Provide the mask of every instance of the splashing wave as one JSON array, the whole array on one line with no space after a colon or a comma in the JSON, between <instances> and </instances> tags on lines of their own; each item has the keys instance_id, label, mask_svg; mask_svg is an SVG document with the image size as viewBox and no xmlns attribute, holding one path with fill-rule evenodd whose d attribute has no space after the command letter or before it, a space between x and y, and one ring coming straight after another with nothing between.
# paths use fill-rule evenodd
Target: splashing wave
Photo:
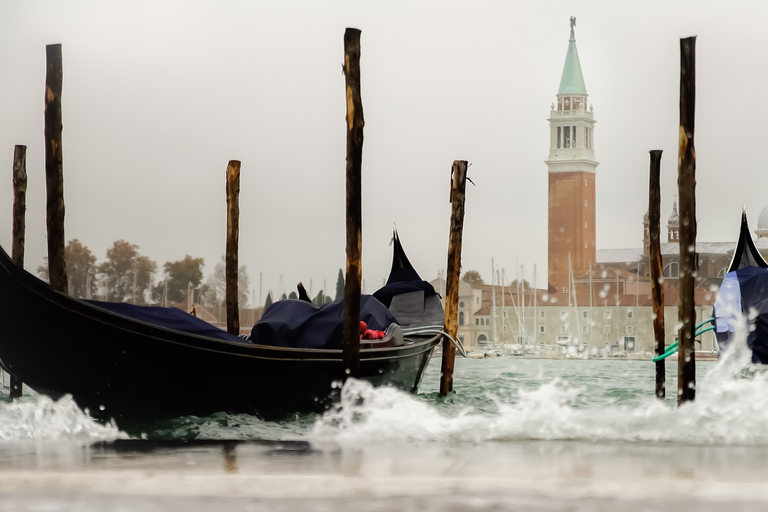
<instances>
[{"instance_id":1,"label":"splashing wave","mask_svg":"<svg viewBox=\"0 0 768 512\"><path fill-rule=\"evenodd\" d=\"M82 411L69 395L57 401L44 396L33 396L10 402L0 403L0 440L6 441L29 440L67 440L88 442L113 440L128 437L117 428L114 422L103 424L96 421Z\"/></svg>"},{"instance_id":2,"label":"splashing wave","mask_svg":"<svg viewBox=\"0 0 768 512\"><path fill-rule=\"evenodd\" d=\"M572 440L688 443L693 444L731 444L768 445L768 377L757 376L753 379L741 379L733 377L749 362L750 351L746 346L746 327L716 367L698 385L696 400L677 409L672 403L657 400L650 393L627 403L613 403L591 399L589 390L580 385L573 386L566 380L555 378L532 389L498 389L485 395L493 402L493 410L467 402L457 414L446 414L435 405L391 388L374 388L365 382L350 380L344 385L340 405L320 418L309 433L310 439L317 441L353 442L382 441L463 441L469 442L527 440Z\"/></svg>"}]
</instances>

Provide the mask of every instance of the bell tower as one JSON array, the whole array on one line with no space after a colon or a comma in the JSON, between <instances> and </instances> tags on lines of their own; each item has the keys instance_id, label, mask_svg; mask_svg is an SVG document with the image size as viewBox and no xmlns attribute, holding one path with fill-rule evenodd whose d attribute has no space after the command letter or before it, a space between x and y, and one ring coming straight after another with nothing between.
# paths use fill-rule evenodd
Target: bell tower
<instances>
[{"instance_id":1,"label":"bell tower","mask_svg":"<svg viewBox=\"0 0 768 512\"><path fill-rule=\"evenodd\" d=\"M574 32L576 18L570 17L571 26L569 43L557 97L557 105L552 105L549 119L550 129L550 151L546 162L548 169L548 278L550 293L560 300L566 300L570 291L569 278L569 259L574 277L578 278L587 275L591 263L593 270L596 266L595 185L596 169L598 165L594 153L594 129L595 121L591 105L587 111L587 94L578 54Z\"/></svg>"}]
</instances>

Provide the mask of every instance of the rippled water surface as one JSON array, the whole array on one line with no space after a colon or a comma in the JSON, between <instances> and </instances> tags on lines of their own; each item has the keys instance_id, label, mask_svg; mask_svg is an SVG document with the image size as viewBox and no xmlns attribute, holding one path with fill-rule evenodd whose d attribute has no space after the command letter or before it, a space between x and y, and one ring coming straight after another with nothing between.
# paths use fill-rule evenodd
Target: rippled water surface
<instances>
[{"instance_id":1,"label":"rippled water surface","mask_svg":"<svg viewBox=\"0 0 768 512\"><path fill-rule=\"evenodd\" d=\"M667 363L668 398L662 402L654 397L655 367L650 361L604 360L543 360L506 357L456 360L455 392L444 398L437 394L440 360L431 360L418 396L351 380L343 387L341 402L323 414L296 415L267 422L255 416L226 414L137 423L96 422L67 397L57 402L27 391L22 400L10 401L6 391L0 395L0 510L188 510L331 510L338 511L433 510L760 510L768 505L762 490L768 479L768 383L765 378L742 379L737 375L750 358L745 346L727 353L720 362L697 362L697 400L678 409L676 402L676 362Z\"/></svg>"},{"instance_id":2,"label":"rippled water surface","mask_svg":"<svg viewBox=\"0 0 768 512\"><path fill-rule=\"evenodd\" d=\"M432 359L417 396L388 388L375 389L363 382L351 381L344 388L341 404L323 414L294 415L278 421L264 421L253 415L219 413L205 417L190 416L156 422L105 424L93 421L68 398L57 402L29 393L20 401L12 402L6 397L0 403L0 436L4 439L62 439L99 441L129 437L141 439L300 440L316 442L335 441L350 442L380 440L392 441L467 442L533 440L679 441L695 444L768 444L768 384L761 378L749 380L734 378L734 372L716 371L716 362L697 362L697 401L679 409L675 405L677 364L671 361L667 366L667 399L663 402L654 398L655 366L648 361L604 360L553 360L500 357L481 359L457 359L454 393L444 399L438 393L440 359Z\"/></svg>"}]
</instances>

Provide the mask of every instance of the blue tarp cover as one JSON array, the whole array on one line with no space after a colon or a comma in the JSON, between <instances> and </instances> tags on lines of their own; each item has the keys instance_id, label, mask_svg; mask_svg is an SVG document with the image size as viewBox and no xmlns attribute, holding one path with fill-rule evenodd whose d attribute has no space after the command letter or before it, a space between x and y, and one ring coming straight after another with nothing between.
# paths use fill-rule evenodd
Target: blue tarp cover
<instances>
[{"instance_id":1,"label":"blue tarp cover","mask_svg":"<svg viewBox=\"0 0 768 512\"><path fill-rule=\"evenodd\" d=\"M220 329L179 309L150 306L141 306L124 303L105 302L86 300L90 304L114 313L151 324L183 332L234 342L247 343L245 340Z\"/></svg>"},{"instance_id":2,"label":"blue tarp cover","mask_svg":"<svg viewBox=\"0 0 768 512\"><path fill-rule=\"evenodd\" d=\"M750 329L747 338L747 345L753 350L752 363L768 364L768 269L755 266L749 266L728 273L724 279L714 306L714 313L716 325L716 336L721 348L725 348L734 332L737 320L740 314L749 317L752 310L757 314L752 322L755 329Z\"/></svg>"},{"instance_id":3,"label":"blue tarp cover","mask_svg":"<svg viewBox=\"0 0 768 512\"><path fill-rule=\"evenodd\" d=\"M253 343L272 346L298 348L327 349L341 349L343 310L343 298L320 307L305 301L288 299L275 302L269 307L262 318L253 328L250 339ZM384 331L396 320L386 307L371 295L362 295L361 300L361 319L371 329Z\"/></svg>"}]
</instances>

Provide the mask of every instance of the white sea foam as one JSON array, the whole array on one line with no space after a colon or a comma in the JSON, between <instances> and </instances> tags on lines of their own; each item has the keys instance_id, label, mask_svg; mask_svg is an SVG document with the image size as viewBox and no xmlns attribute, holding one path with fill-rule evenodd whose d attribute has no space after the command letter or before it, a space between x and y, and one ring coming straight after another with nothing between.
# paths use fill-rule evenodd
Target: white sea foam
<instances>
[{"instance_id":1,"label":"white sea foam","mask_svg":"<svg viewBox=\"0 0 768 512\"><path fill-rule=\"evenodd\" d=\"M103 424L96 421L83 412L69 395L57 401L44 396L25 396L24 398L10 402L0 403L0 440L7 441L30 440L40 441L55 440L63 440L89 442L114 440L128 436L120 432L114 422Z\"/></svg>"},{"instance_id":2,"label":"white sea foam","mask_svg":"<svg viewBox=\"0 0 768 512\"><path fill-rule=\"evenodd\" d=\"M469 405L459 412L450 414L419 398L391 388L375 388L364 382L350 379L343 387L341 405L318 420L309 434L309 438L315 441L355 442L384 441L462 441L472 442L518 440L575 440L653 442L680 442L694 444L745 444L768 445L768 380L760 375L751 380L733 377L749 362L751 352L746 346L746 322L742 321L737 337L718 365L698 383L696 400L679 408L670 403L653 398L652 385L648 396L623 405L590 402L583 389L557 377L530 390L519 388L513 391L517 396L494 396L496 411L480 411Z\"/></svg>"}]
</instances>

